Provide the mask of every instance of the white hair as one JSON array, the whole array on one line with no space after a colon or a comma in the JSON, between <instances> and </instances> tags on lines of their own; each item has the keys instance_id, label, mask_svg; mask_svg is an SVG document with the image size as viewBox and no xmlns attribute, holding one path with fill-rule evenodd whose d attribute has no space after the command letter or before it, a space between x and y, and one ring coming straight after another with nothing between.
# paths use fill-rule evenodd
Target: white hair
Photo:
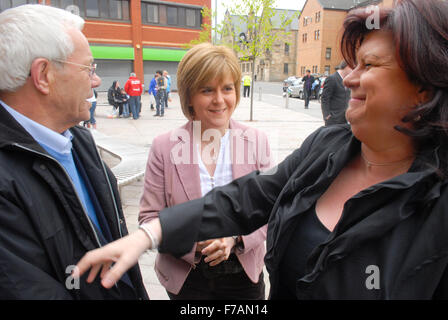
<instances>
[{"instance_id":1,"label":"white hair","mask_svg":"<svg viewBox=\"0 0 448 320\"><path fill-rule=\"evenodd\" d=\"M73 14L65 10L43 5L24 5L6 10L0 14L0 91L15 91L24 85L30 73L31 66L33 61L38 58L44 58L50 60L65 60L73 53L74 49L73 41L67 32L70 29L82 30L84 26L84 20L80 17Z\"/></svg>"}]
</instances>

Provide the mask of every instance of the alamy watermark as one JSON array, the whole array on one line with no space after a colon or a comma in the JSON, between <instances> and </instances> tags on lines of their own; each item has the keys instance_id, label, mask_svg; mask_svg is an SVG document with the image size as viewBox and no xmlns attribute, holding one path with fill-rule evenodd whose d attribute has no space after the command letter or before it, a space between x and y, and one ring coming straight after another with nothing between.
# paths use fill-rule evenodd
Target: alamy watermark
<instances>
[{"instance_id":1,"label":"alamy watermark","mask_svg":"<svg viewBox=\"0 0 448 320\"><path fill-rule=\"evenodd\" d=\"M202 132L201 127L201 121L193 121L193 130L191 135L189 130L183 129L173 130L170 136L170 141L177 142L171 150L171 162L176 165L181 164L199 164L199 155L205 165L216 163L217 157L220 154L222 134L218 129L207 129ZM277 151L272 151L270 145L279 145L279 136L276 130L271 131L264 135L258 134L255 130L249 129L245 130L239 129L228 129L226 134L229 134L230 150L230 164L235 165L249 164L265 167L274 164L277 159ZM269 174L274 174L276 170L269 170ZM202 142L205 142L204 147L202 147Z\"/></svg>"},{"instance_id":2,"label":"alamy watermark","mask_svg":"<svg viewBox=\"0 0 448 320\"><path fill-rule=\"evenodd\" d=\"M370 275L365 279L365 285L368 290L372 290L374 289L379 290L380 288L380 270L378 266L376 265L370 265L366 267L365 273Z\"/></svg>"},{"instance_id":3,"label":"alamy watermark","mask_svg":"<svg viewBox=\"0 0 448 320\"><path fill-rule=\"evenodd\" d=\"M366 20L366 26L368 30L375 30L373 29L379 30L380 28L380 10L378 6L374 6L373 5L369 6L365 9L367 14L369 14L368 18Z\"/></svg>"},{"instance_id":4,"label":"alamy watermark","mask_svg":"<svg viewBox=\"0 0 448 320\"><path fill-rule=\"evenodd\" d=\"M69 275L66 279L65 284L67 290L79 290L80 288L80 278L76 278L73 276L73 272L77 269L76 265L70 265L66 267L65 273Z\"/></svg>"}]
</instances>

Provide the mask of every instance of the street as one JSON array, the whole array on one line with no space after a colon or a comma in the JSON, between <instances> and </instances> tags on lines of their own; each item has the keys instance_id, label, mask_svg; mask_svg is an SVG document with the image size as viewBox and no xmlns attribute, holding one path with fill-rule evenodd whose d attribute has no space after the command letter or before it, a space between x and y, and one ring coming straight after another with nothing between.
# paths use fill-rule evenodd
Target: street
<instances>
[{"instance_id":1,"label":"street","mask_svg":"<svg viewBox=\"0 0 448 320\"><path fill-rule=\"evenodd\" d=\"M254 101L254 106L258 100L260 102L260 88L261 90L261 101L274 105L284 107L286 106L286 97L282 96L283 91L282 88L283 86L281 82L255 82ZM304 109L304 101L297 98L288 98L288 108L293 111L299 111L307 114L320 120L322 120L322 115L320 102L317 100L311 100L309 105L309 109Z\"/></svg>"}]
</instances>

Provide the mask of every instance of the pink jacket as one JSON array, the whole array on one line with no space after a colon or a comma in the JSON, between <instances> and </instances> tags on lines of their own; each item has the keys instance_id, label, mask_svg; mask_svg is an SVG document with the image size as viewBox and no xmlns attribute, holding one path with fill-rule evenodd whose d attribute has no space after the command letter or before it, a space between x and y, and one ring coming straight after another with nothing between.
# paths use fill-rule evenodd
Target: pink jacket
<instances>
[{"instance_id":1,"label":"pink jacket","mask_svg":"<svg viewBox=\"0 0 448 320\"><path fill-rule=\"evenodd\" d=\"M145 223L157 217L160 210L178 204L201 197L201 190L199 174L199 166L195 160L196 155L193 143L189 143L189 137L193 136L193 122L189 121L184 126L154 138L149 156L146 169L143 194L140 203L139 224ZM258 130L243 125L230 119L231 134L235 134L235 138L231 135L232 169L234 179L240 177L258 169L266 169L270 167L270 151L266 135ZM200 261L195 259L196 244L191 252L179 259L169 254L158 254L155 263L155 270L161 284L170 292L178 294L190 271ZM264 264L266 231L267 225L242 238L244 249L235 252L245 271L252 282L257 283Z\"/></svg>"}]
</instances>

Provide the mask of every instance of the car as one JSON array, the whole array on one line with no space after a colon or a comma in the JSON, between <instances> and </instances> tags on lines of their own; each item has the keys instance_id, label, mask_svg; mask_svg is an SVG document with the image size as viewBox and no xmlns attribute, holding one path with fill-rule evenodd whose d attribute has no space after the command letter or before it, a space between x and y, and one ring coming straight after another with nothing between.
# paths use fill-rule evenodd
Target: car
<instances>
[{"instance_id":1,"label":"car","mask_svg":"<svg viewBox=\"0 0 448 320\"><path fill-rule=\"evenodd\" d=\"M323 91L324 83L327 77L321 77L320 80L321 80L320 87L318 92L318 96L317 98L320 103L321 101L322 93Z\"/></svg>"},{"instance_id":2,"label":"car","mask_svg":"<svg viewBox=\"0 0 448 320\"><path fill-rule=\"evenodd\" d=\"M303 85L303 81L301 79L297 79L288 87L287 92L289 97L297 97L300 99L304 99Z\"/></svg>"},{"instance_id":3,"label":"car","mask_svg":"<svg viewBox=\"0 0 448 320\"><path fill-rule=\"evenodd\" d=\"M292 85L289 86L287 90L289 97L298 97L298 98L303 100L304 98L303 82L301 78L299 78L294 81ZM325 76L321 77L316 78L316 85L314 89L310 98L311 99L316 99L320 102L321 97L324 83L326 78Z\"/></svg>"},{"instance_id":4,"label":"car","mask_svg":"<svg viewBox=\"0 0 448 320\"><path fill-rule=\"evenodd\" d=\"M283 81L283 92L286 93L288 88L288 87L292 85L294 81L295 81L299 78L294 77L296 76L292 76L290 77L289 77Z\"/></svg>"}]
</instances>

